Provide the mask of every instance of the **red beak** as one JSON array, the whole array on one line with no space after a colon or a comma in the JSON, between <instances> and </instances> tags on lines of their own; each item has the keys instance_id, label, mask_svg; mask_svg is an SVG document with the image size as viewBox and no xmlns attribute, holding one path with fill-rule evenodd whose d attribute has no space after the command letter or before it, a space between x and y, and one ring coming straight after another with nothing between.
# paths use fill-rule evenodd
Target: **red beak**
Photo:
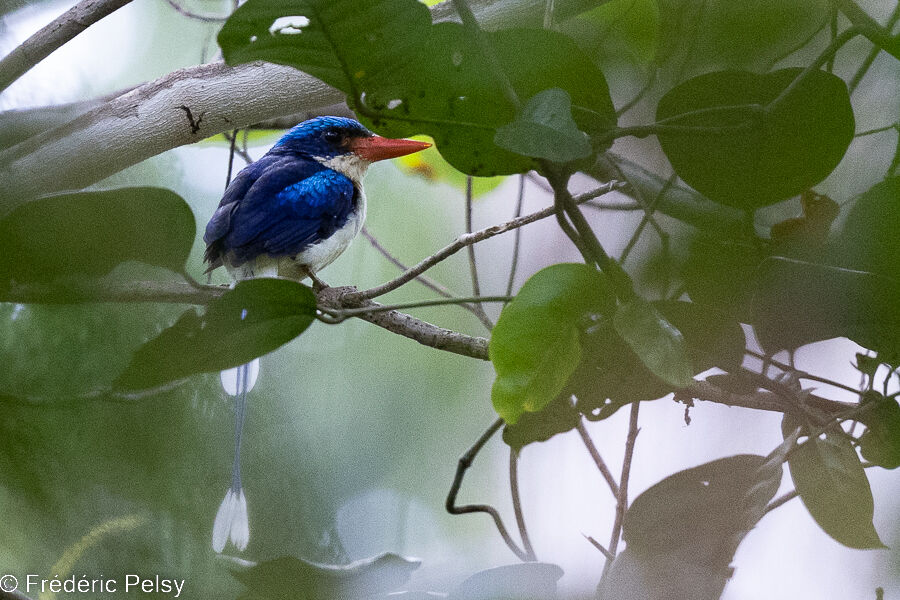
<instances>
[{"instance_id":1,"label":"red beak","mask_svg":"<svg viewBox=\"0 0 900 600\"><path fill-rule=\"evenodd\" d=\"M349 143L350 150L364 160L371 162L399 157L420 151L430 147L430 143L404 139L393 139L377 136L358 138Z\"/></svg>"}]
</instances>

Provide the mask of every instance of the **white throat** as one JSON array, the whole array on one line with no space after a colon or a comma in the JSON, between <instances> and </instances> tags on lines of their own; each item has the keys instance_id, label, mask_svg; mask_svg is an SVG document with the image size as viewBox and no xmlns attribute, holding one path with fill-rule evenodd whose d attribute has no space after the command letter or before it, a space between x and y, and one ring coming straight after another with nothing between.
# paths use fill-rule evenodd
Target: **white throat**
<instances>
[{"instance_id":1,"label":"white throat","mask_svg":"<svg viewBox=\"0 0 900 600\"><path fill-rule=\"evenodd\" d=\"M344 175L350 179L358 189L361 189L362 180L371 162L365 160L352 152L330 158L326 158L317 156L313 158L325 167L333 170Z\"/></svg>"}]
</instances>

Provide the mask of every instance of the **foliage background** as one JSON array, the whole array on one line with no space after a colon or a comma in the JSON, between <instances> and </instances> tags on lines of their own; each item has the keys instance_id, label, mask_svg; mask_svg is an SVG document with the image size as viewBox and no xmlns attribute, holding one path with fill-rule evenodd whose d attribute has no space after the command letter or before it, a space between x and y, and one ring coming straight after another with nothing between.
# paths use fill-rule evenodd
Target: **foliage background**
<instances>
[{"instance_id":1,"label":"foliage background","mask_svg":"<svg viewBox=\"0 0 900 600\"><path fill-rule=\"evenodd\" d=\"M74 573L158 573L187 578L188 597L234 597L240 589L208 546L213 516L227 486L230 469L232 415L215 376L197 377L169 394L124 404L66 400L115 376L133 349L174 321L180 309L147 305L58 307L0 304L0 320L9 322L0 341L0 388L50 400L34 406L0 402L0 512L3 522L0 562L2 572L55 574L68 557ZM296 341L263 359L263 374L252 396L244 459L252 532L246 556L260 559L287 554L333 562L337 539L352 560L388 550L425 559L411 586L417 589L447 589L473 571L514 561L483 517L451 517L443 512L443 501L459 456L493 418L489 399L492 365L423 348L358 320L335 328L318 324ZM863 552L843 548L820 531L797 500L766 517L740 548L725 598L874 597L874 588L882 585L888 598L900 595L900 485L889 471L870 472L876 500L875 524L891 551ZM162 1L138 0L83 34L0 95L0 109L66 102L110 92L213 57L217 27L183 19ZM588 594L599 575L602 561L581 535L605 535L612 523L613 502L579 441L571 433L524 450L522 472L523 502L540 559L564 566L563 590ZM691 426L684 425L684 406L662 400L644 406L631 488L636 494L667 474L726 454L765 453L780 442L779 416L702 403L691 410ZM370 201L369 229L397 255L413 263L463 231L461 189L388 165L374 166L365 184ZM98 186L157 185L175 190L188 201L202 226L221 195L227 162L227 145L209 141L166 153L112 177ZM842 164L819 189L838 199L850 198L878 181L888 166L870 158L891 156L897 132L857 139ZM884 124L900 103L897 61L878 60L856 96L857 132ZM505 448L495 439L467 478L462 500L494 502L509 520ZM542 222L525 228L518 283L543 266L579 257L553 222ZM330 283L372 286L395 275L394 269L361 239L322 275ZM6 5L0 27L0 51L5 52L68 6L65 2L34 2L22 7ZM802 350L798 365L850 381L856 373L843 359L846 342L827 342ZM506 284L510 236L479 245L484 289L501 291ZM511 178L477 200L476 227L502 221L511 216L518 181ZM627 417L623 413L589 426L608 462L618 465ZM599 230L610 253L618 254L639 216L608 212ZM415 314L451 328L481 334L479 323L462 309L421 309ZM654 139L618 141L616 149L664 169ZM467 290L467 265L460 255L434 273L453 289ZM836 69L850 72L867 50L860 39L842 54ZM617 74L636 67L624 60L607 71L617 105L636 90L616 88ZM653 47L652 12L634 1L640 18L632 24ZM525 209L546 206L550 196L529 183ZM873 1L862 5L882 21L892 5ZM763 215L773 223L794 213L779 205ZM198 1L195 7L209 13L225 9L225 3ZM199 278L201 245L198 241L189 268ZM635 122L652 122L651 106L630 116ZM403 289L396 300L422 298L420 290ZM252 151L258 157L273 140L261 138ZM93 532L90 545L79 550L76 544ZM646 257L653 244L642 244L639 250Z\"/></svg>"}]
</instances>

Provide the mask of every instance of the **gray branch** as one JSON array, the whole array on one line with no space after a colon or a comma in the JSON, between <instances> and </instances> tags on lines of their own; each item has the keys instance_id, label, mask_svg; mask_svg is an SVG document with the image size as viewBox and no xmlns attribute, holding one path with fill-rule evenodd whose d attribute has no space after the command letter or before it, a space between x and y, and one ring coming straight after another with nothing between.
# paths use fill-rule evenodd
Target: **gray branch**
<instances>
[{"instance_id":1,"label":"gray branch","mask_svg":"<svg viewBox=\"0 0 900 600\"><path fill-rule=\"evenodd\" d=\"M0 61L0 91L4 90L13 82L54 51L72 39L93 24L130 2L132 0L83 0L72 8L30 37Z\"/></svg>"}]
</instances>

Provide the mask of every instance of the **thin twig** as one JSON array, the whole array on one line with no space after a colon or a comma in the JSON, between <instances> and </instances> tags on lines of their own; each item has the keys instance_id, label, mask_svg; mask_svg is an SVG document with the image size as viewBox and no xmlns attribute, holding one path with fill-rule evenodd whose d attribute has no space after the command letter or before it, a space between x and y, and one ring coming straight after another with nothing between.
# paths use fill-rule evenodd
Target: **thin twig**
<instances>
[{"instance_id":1,"label":"thin twig","mask_svg":"<svg viewBox=\"0 0 900 600\"><path fill-rule=\"evenodd\" d=\"M232 133L224 132L222 134L225 139L230 142L232 152L240 156L246 165L252 164L254 161L247 150L246 146L238 148L236 144L238 130L234 130ZM247 131L245 128L244 130L245 134Z\"/></svg>"},{"instance_id":2,"label":"thin twig","mask_svg":"<svg viewBox=\"0 0 900 600\"><path fill-rule=\"evenodd\" d=\"M867 130L854 134L854 138L862 137L879 133L891 130L900 130L900 122L896 122L891 124Z\"/></svg>"},{"instance_id":3,"label":"thin twig","mask_svg":"<svg viewBox=\"0 0 900 600\"><path fill-rule=\"evenodd\" d=\"M0 62L0 91L4 90L11 84L54 51L62 46L92 25L127 4L132 0L83 0L34 34L4 57Z\"/></svg>"},{"instance_id":4,"label":"thin twig","mask_svg":"<svg viewBox=\"0 0 900 600\"><path fill-rule=\"evenodd\" d=\"M883 49L876 45L871 50L852 77L848 85L848 88L851 94L855 91L870 68L877 56ZM898 2L885 27L888 31L892 31L894 27L900 18L900 2Z\"/></svg>"},{"instance_id":5,"label":"thin twig","mask_svg":"<svg viewBox=\"0 0 900 600\"><path fill-rule=\"evenodd\" d=\"M631 409L628 434L627 435L622 470L617 498L615 519L609 545L609 551L612 556L616 555L625 515L628 505L628 486L636 439L639 432L638 423L640 402L632 402ZM608 561L605 565L603 575L606 575L612 563Z\"/></svg>"},{"instance_id":6,"label":"thin twig","mask_svg":"<svg viewBox=\"0 0 900 600\"><path fill-rule=\"evenodd\" d=\"M394 265L402 271L406 271L408 267L393 255L380 243L378 239L363 226L361 233L378 252ZM450 290L433 279L425 275L419 275L414 279L424 286L444 297L451 298L457 297ZM479 319L486 328L490 330L493 324L489 319L483 320L483 312L476 309L474 304L468 303L458 305L470 312Z\"/></svg>"},{"instance_id":7,"label":"thin twig","mask_svg":"<svg viewBox=\"0 0 900 600\"><path fill-rule=\"evenodd\" d=\"M466 234L471 234L473 225L472 221L473 205L473 178L469 174L466 178L465 209L465 228ZM475 245L468 245L467 250L468 259L473 295L476 297L481 296L480 285L475 250ZM490 324L487 329L493 329L493 324L487 316L481 304L476 301L474 305L480 314L479 319Z\"/></svg>"},{"instance_id":8,"label":"thin twig","mask_svg":"<svg viewBox=\"0 0 900 600\"><path fill-rule=\"evenodd\" d=\"M791 373L800 379L804 379L819 382L856 394L860 393L857 389L842 383L799 370L789 365L776 360L761 353L756 352L750 349L745 349L745 354L763 360L787 373Z\"/></svg>"},{"instance_id":9,"label":"thin twig","mask_svg":"<svg viewBox=\"0 0 900 600\"><path fill-rule=\"evenodd\" d=\"M640 102L653 86L656 82L658 68L655 63L650 66L650 68L647 81L635 95L620 108L616 110L616 116L620 117L629 111Z\"/></svg>"},{"instance_id":10,"label":"thin twig","mask_svg":"<svg viewBox=\"0 0 900 600\"><path fill-rule=\"evenodd\" d=\"M340 323L351 317L370 314L415 308L435 306L456 305L477 301L482 302L509 302L512 298L508 296L475 296L464 298L445 298L433 299L388 305L381 305L351 308L335 308L326 306L318 307L321 312L333 318L325 320L332 324Z\"/></svg>"},{"instance_id":11,"label":"thin twig","mask_svg":"<svg viewBox=\"0 0 900 600\"><path fill-rule=\"evenodd\" d=\"M460 457L455 475L444 506L449 514L457 515L481 512L487 514L492 518L497 529L506 544L515 555L522 561L528 561L526 553L518 547L509 534L497 510L489 505L475 504L456 506L456 500L466 472L471 466L475 458L485 444L504 424L503 419L497 419L478 439L467 452Z\"/></svg>"},{"instance_id":12,"label":"thin twig","mask_svg":"<svg viewBox=\"0 0 900 600\"><path fill-rule=\"evenodd\" d=\"M614 497L618 497L619 491L619 487L610 471L595 445L586 428L583 419L579 419L576 429L599 471L607 483Z\"/></svg>"},{"instance_id":13,"label":"thin twig","mask_svg":"<svg viewBox=\"0 0 900 600\"><path fill-rule=\"evenodd\" d=\"M544 209L505 223L493 226L468 234L461 235L452 243L418 263L396 278L378 286L357 293L350 297L356 299L371 299L387 293L400 287L460 250L467 246L556 214L557 210L554 206ZM595 190L578 196L572 200L577 204L587 201L620 188L623 184L617 181L612 181Z\"/></svg>"},{"instance_id":14,"label":"thin twig","mask_svg":"<svg viewBox=\"0 0 900 600\"><path fill-rule=\"evenodd\" d=\"M772 501L765 509L764 514L766 514L785 504L789 501L799 496L799 493L795 490L787 493Z\"/></svg>"},{"instance_id":15,"label":"thin twig","mask_svg":"<svg viewBox=\"0 0 900 600\"><path fill-rule=\"evenodd\" d=\"M513 250L506 290L506 295L512 295L519 258L521 234L521 229L516 229L514 235ZM525 182L525 175L519 175L519 187L514 219L520 218L522 213L523 205Z\"/></svg>"},{"instance_id":16,"label":"thin twig","mask_svg":"<svg viewBox=\"0 0 900 600\"><path fill-rule=\"evenodd\" d=\"M644 229L648 223L652 224L659 237L664 257L668 258L669 246L669 236L662 228L653 216L661 198L663 198L675 182L677 175L673 173L667 180L665 184L654 198L648 205L644 206L644 214L638 226L626 245L619 259L619 264L624 264L630 253L636 245ZM641 196L638 196L640 204Z\"/></svg>"},{"instance_id":17,"label":"thin twig","mask_svg":"<svg viewBox=\"0 0 900 600\"><path fill-rule=\"evenodd\" d=\"M537 558L528 534L521 503L520 492L518 480L518 468L519 454L515 448L510 447L509 474L511 497L516 521L523 547L528 561L536 561Z\"/></svg>"},{"instance_id":18,"label":"thin twig","mask_svg":"<svg viewBox=\"0 0 900 600\"><path fill-rule=\"evenodd\" d=\"M165 0L166 3L182 16L190 19L208 23L223 23L228 19L228 15L223 16L213 15L208 15L196 13L185 8L175 0Z\"/></svg>"},{"instance_id":19,"label":"thin twig","mask_svg":"<svg viewBox=\"0 0 900 600\"><path fill-rule=\"evenodd\" d=\"M226 190L229 185L232 179L233 171L234 159L236 147L236 137L237 129L232 134L230 139L229 158L228 162L225 186Z\"/></svg>"},{"instance_id":20,"label":"thin twig","mask_svg":"<svg viewBox=\"0 0 900 600\"><path fill-rule=\"evenodd\" d=\"M605 558L610 562L616 557L608 551L601 543L592 537L583 534L586 540L589 542L604 555Z\"/></svg>"}]
</instances>

